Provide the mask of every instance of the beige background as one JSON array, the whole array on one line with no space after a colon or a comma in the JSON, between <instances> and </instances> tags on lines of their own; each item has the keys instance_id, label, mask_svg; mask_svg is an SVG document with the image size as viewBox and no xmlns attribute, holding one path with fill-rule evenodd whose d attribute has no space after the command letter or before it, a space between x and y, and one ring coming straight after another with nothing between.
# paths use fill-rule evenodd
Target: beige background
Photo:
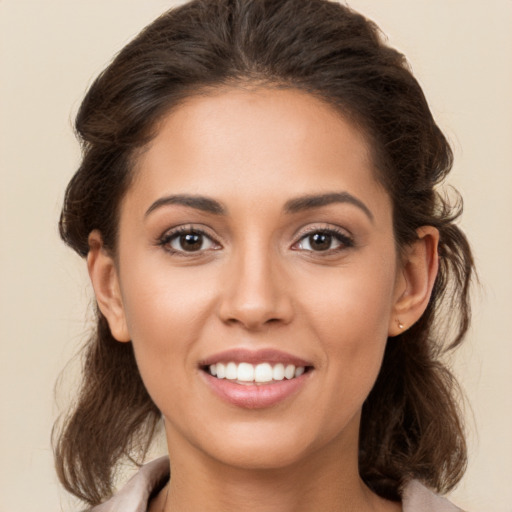
<instances>
[{"instance_id":1,"label":"beige background","mask_svg":"<svg viewBox=\"0 0 512 512\"><path fill-rule=\"evenodd\" d=\"M0 512L79 510L78 506L60 489L54 474L49 439L52 423L58 411L52 390L57 376L84 339L88 328L84 311L91 297L82 262L59 242L56 225L64 188L79 160L79 151L72 134L71 121L86 87L114 54L151 19L174 3L169 0L0 0L0 399ZM465 347L458 353L455 368L467 392L474 413L468 412L471 453L467 475L451 499L471 511L512 512L512 376L512 57L512 0L350 0L349 4L375 20L389 36L391 43L405 52L425 90L436 117L454 145L457 162L451 180L465 196L466 209L462 224L473 243L483 287L476 295L474 325Z\"/></svg>"}]
</instances>

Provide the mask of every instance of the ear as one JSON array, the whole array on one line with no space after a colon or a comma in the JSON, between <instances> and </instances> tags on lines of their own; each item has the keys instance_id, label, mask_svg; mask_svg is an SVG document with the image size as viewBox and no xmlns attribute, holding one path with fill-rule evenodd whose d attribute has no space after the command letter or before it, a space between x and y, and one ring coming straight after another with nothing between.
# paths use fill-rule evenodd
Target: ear
<instances>
[{"instance_id":1,"label":"ear","mask_svg":"<svg viewBox=\"0 0 512 512\"><path fill-rule=\"evenodd\" d=\"M427 308L438 270L439 261L438 254L439 233L437 229L431 226L423 226L417 230L418 238L407 249L402 262L402 267L398 274L395 289L395 300L390 322L388 336L395 336L402 333L419 319Z\"/></svg>"},{"instance_id":2,"label":"ear","mask_svg":"<svg viewBox=\"0 0 512 512\"><path fill-rule=\"evenodd\" d=\"M101 234L98 230L93 230L88 237L89 249L87 260L88 271L93 287L98 305L102 313L107 319L112 335L117 341L124 342L130 341L130 336L128 331L117 271L114 260L109 251L105 250Z\"/></svg>"}]
</instances>

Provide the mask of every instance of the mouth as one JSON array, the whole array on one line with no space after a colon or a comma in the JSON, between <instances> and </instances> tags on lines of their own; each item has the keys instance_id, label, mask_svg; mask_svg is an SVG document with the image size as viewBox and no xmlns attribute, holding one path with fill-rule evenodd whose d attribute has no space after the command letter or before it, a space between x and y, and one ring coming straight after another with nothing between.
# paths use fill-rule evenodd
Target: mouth
<instances>
[{"instance_id":1,"label":"mouth","mask_svg":"<svg viewBox=\"0 0 512 512\"><path fill-rule=\"evenodd\" d=\"M312 366L266 362L255 364L244 362L226 361L204 366L201 369L216 379L224 379L235 382L241 385L266 385L282 381L295 379L312 370Z\"/></svg>"},{"instance_id":2,"label":"mouth","mask_svg":"<svg viewBox=\"0 0 512 512\"><path fill-rule=\"evenodd\" d=\"M255 351L251 351L244 349L234 349L220 353L201 362L199 366L205 382L208 386L219 398L238 408L253 409L267 408L289 400L303 389L310 380L314 367L310 362L287 353L272 349L266 349Z\"/></svg>"}]
</instances>

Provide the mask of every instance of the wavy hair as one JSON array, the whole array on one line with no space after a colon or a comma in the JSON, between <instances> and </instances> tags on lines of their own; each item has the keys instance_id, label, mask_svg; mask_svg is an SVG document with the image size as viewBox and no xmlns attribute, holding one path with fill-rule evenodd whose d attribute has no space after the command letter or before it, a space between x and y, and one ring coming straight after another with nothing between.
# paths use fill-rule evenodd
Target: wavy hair
<instances>
[{"instance_id":1,"label":"wavy hair","mask_svg":"<svg viewBox=\"0 0 512 512\"><path fill-rule=\"evenodd\" d=\"M459 203L452 206L437 190L452 166L452 150L433 118L422 91L402 54L388 46L375 24L349 8L328 0L195 0L164 13L129 43L92 84L79 110L75 126L83 151L82 163L68 185L60 220L62 239L84 258L88 252L88 234L97 228L102 234L105 245L115 254L119 204L130 183L138 152L153 138L159 120L188 97L210 88L248 84L299 89L322 99L362 130L371 146L379 178L392 198L395 240L399 250L416 240L416 229L427 224L438 228L440 267L428 307L421 319L404 333L388 341L382 368L374 387L363 406L360 436L359 464L362 480L381 497L398 500L403 483L415 477L441 493L450 489L460 480L466 466L466 449L456 381L442 360L445 351L459 345L468 328L470 315L469 288L474 266L468 241L455 222L463 209ZM118 461L148 447L161 415L143 386L130 343L116 343L101 312L97 309L97 328L86 346L82 382L75 407L53 433L57 473L66 489L92 506L110 496Z\"/></svg>"}]
</instances>

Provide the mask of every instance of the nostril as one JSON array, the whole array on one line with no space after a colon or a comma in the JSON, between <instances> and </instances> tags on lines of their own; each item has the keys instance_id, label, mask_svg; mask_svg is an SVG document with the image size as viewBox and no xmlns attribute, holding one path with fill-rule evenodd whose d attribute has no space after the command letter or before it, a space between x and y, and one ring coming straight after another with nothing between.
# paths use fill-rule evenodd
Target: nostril
<instances>
[{"instance_id":1,"label":"nostril","mask_svg":"<svg viewBox=\"0 0 512 512\"><path fill-rule=\"evenodd\" d=\"M224 323L232 325L239 325L251 330L256 330L266 326L282 323L288 323L293 315L292 301L288 291L286 282L276 275L273 262L269 260L268 256L259 256L249 255L247 260L245 256L238 267L234 262L230 274L225 276L219 295L219 317Z\"/></svg>"},{"instance_id":2,"label":"nostril","mask_svg":"<svg viewBox=\"0 0 512 512\"><path fill-rule=\"evenodd\" d=\"M224 320L225 323L233 325L239 325L249 330L260 330L271 325L279 324L284 321L284 320L275 316L269 318L263 313L259 313L253 310L254 311L239 312L238 316L232 315Z\"/></svg>"}]
</instances>

